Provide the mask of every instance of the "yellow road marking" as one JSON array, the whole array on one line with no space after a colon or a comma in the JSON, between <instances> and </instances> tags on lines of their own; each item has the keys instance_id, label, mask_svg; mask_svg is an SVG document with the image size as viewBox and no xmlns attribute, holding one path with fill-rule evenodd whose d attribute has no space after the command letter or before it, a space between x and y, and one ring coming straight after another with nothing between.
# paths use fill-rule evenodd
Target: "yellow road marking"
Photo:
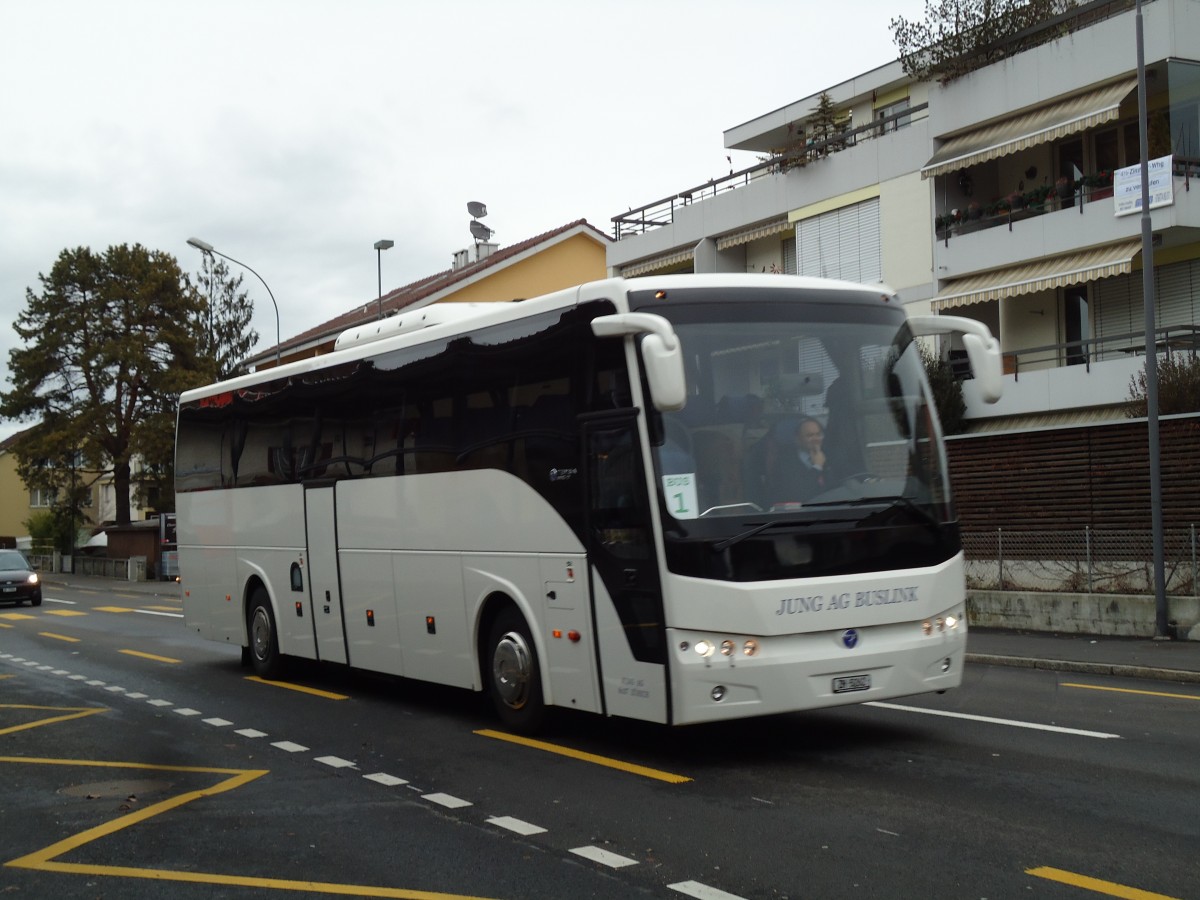
<instances>
[{"instance_id":1,"label":"yellow road marking","mask_svg":"<svg viewBox=\"0 0 1200 900\"><path fill-rule=\"evenodd\" d=\"M49 632L39 632L39 636L50 638L66 642L80 642L80 639L72 637Z\"/></svg>"},{"instance_id":2,"label":"yellow road marking","mask_svg":"<svg viewBox=\"0 0 1200 900\"><path fill-rule=\"evenodd\" d=\"M0 709L34 710L38 711L63 713L59 715L0 729L0 736L43 726L85 717L94 714L109 711L105 707L73 708L49 707L18 704L2 704Z\"/></svg>"},{"instance_id":3,"label":"yellow road marking","mask_svg":"<svg viewBox=\"0 0 1200 900\"><path fill-rule=\"evenodd\" d=\"M181 605L168 606L164 605L158 605L154 606L145 606L143 608L155 611L176 612L181 611L182 607Z\"/></svg>"},{"instance_id":4,"label":"yellow road marking","mask_svg":"<svg viewBox=\"0 0 1200 900\"><path fill-rule=\"evenodd\" d=\"M16 621L27 620L35 618L35 616L22 613L6 613L0 614L0 618Z\"/></svg>"},{"instance_id":5,"label":"yellow road marking","mask_svg":"<svg viewBox=\"0 0 1200 900\"><path fill-rule=\"evenodd\" d=\"M199 884L213 884L294 891L303 891L345 896L391 898L395 900L485 900L464 895L377 886L332 883L196 872L58 862L56 858L92 842L199 799L231 791L267 774L269 770L246 770L145 764L141 763L60 759L34 759L18 757L0 757L0 763L75 766L228 775L226 779L208 788L190 791L130 813L57 842L47 847L6 863L8 867L94 876L111 876Z\"/></svg>"},{"instance_id":6,"label":"yellow road marking","mask_svg":"<svg viewBox=\"0 0 1200 900\"><path fill-rule=\"evenodd\" d=\"M691 782L692 778L573 749L554 744L496 731L486 729L473 732L478 735L514 743L536 749L623 771L644 777L675 784Z\"/></svg>"},{"instance_id":7,"label":"yellow road marking","mask_svg":"<svg viewBox=\"0 0 1200 900\"><path fill-rule=\"evenodd\" d=\"M1195 695L1165 692L1161 692L1093 685L1077 683L1062 683L1063 687L1112 692L1188 700L1200 700L1200 695Z\"/></svg>"},{"instance_id":8,"label":"yellow road marking","mask_svg":"<svg viewBox=\"0 0 1200 900\"><path fill-rule=\"evenodd\" d=\"M1040 867L1026 870L1026 874L1126 900L1178 900L1168 896L1065 871L1051 867Z\"/></svg>"},{"instance_id":9,"label":"yellow road marking","mask_svg":"<svg viewBox=\"0 0 1200 900\"><path fill-rule=\"evenodd\" d=\"M0 628L5 628L10 629L14 627L13 625L6 623L0 623Z\"/></svg>"},{"instance_id":10,"label":"yellow road marking","mask_svg":"<svg viewBox=\"0 0 1200 900\"><path fill-rule=\"evenodd\" d=\"M123 654L165 663L173 663L177 664L182 662L182 660L148 653L144 652L126 649L118 651Z\"/></svg>"},{"instance_id":11,"label":"yellow road marking","mask_svg":"<svg viewBox=\"0 0 1200 900\"><path fill-rule=\"evenodd\" d=\"M262 684L308 694L332 700L348 700L349 696L286 682L269 680L256 676L246 676L246 680Z\"/></svg>"},{"instance_id":12,"label":"yellow road marking","mask_svg":"<svg viewBox=\"0 0 1200 900\"><path fill-rule=\"evenodd\" d=\"M88 615L87 612L75 610L63 610L58 609L54 610L46 610L44 614L47 615L63 617L75 617Z\"/></svg>"}]
</instances>

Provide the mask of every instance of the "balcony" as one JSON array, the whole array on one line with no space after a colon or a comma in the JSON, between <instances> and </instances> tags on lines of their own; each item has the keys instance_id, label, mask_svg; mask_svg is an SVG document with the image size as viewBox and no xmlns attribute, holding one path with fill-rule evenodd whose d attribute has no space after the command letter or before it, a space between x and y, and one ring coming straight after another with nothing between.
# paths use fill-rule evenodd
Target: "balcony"
<instances>
[{"instance_id":1,"label":"balcony","mask_svg":"<svg viewBox=\"0 0 1200 900\"><path fill-rule=\"evenodd\" d=\"M657 228L674 224L679 211L696 203L745 186L762 177L791 171L891 134L927 117L929 104L923 103L860 127L844 131L824 141L808 141L750 167L657 200L613 217L613 237L617 241L644 234Z\"/></svg>"},{"instance_id":2,"label":"balcony","mask_svg":"<svg viewBox=\"0 0 1200 900\"><path fill-rule=\"evenodd\" d=\"M1003 396L998 403L989 406L979 398L971 379L962 380L968 418L974 421L1116 406L1128 401L1131 380L1144 370L1146 341L1142 331L1005 351L1002 355L1005 374ZM1200 351L1200 325L1172 325L1154 329L1155 345L1159 355L1176 352L1194 354ZM960 359L951 358L957 372L965 377L966 372Z\"/></svg>"}]
</instances>

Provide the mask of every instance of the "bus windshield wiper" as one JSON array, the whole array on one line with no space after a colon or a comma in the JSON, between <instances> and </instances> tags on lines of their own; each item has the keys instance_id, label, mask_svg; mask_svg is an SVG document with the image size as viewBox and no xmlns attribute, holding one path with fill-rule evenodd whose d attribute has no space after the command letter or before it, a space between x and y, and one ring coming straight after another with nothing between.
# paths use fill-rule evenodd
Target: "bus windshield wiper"
<instances>
[{"instance_id":1,"label":"bus windshield wiper","mask_svg":"<svg viewBox=\"0 0 1200 900\"><path fill-rule=\"evenodd\" d=\"M752 527L746 531L716 543L710 548L715 552L720 552L741 542L772 528L797 527L808 527L815 524L828 522L828 519L813 519L804 521L794 520L763 522Z\"/></svg>"},{"instance_id":2,"label":"bus windshield wiper","mask_svg":"<svg viewBox=\"0 0 1200 900\"><path fill-rule=\"evenodd\" d=\"M923 524L934 529L939 528L942 523L926 509L919 505L906 495L873 495L851 499L808 504L808 506L845 507L852 507L870 505L877 505L886 506L880 513L887 512L899 506L910 513Z\"/></svg>"}]
</instances>

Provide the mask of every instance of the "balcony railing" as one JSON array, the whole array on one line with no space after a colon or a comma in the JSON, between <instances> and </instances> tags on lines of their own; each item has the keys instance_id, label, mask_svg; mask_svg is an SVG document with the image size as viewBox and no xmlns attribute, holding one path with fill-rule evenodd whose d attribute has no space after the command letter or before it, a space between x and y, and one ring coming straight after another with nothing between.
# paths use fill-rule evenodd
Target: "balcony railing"
<instances>
[{"instance_id":1,"label":"balcony railing","mask_svg":"<svg viewBox=\"0 0 1200 900\"><path fill-rule=\"evenodd\" d=\"M760 176L788 171L829 155L855 146L861 141L880 137L927 116L928 103L922 103L857 128L841 132L825 140L809 142L767 159L750 167L710 181L612 217L614 239L618 241L623 238L641 234L656 227L672 224L676 209L729 190L744 186Z\"/></svg>"},{"instance_id":2,"label":"balcony railing","mask_svg":"<svg viewBox=\"0 0 1200 900\"><path fill-rule=\"evenodd\" d=\"M1004 374L1011 374L1019 381L1022 370L1036 370L1082 364L1088 372L1094 362L1145 355L1145 331L1139 331L1059 343L1002 352ZM1155 345L1159 353L1168 352L1200 353L1200 325L1172 325L1154 329ZM956 377L960 380L971 377L965 352L954 351L951 355L951 361Z\"/></svg>"}]
</instances>

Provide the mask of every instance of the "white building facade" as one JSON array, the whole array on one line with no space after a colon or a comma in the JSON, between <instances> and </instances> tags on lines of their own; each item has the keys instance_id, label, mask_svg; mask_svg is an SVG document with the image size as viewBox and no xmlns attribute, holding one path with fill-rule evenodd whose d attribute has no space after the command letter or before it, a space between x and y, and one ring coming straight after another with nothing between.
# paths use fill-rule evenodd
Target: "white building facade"
<instances>
[{"instance_id":1,"label":"white building facade","mask_svg":"<svg viewBox=\"0 0 1200 900\"><path fill-rule=\"evenodd\" d=\"M1081 3L1006 58L946 82L914 80L895 61L725 131L725 147L760 153L763 164L617 216L607 264L615 276L680 271L785 272L888 284L912 313L944 312L983 320L1001 340L1006 366L1005 397L993 407L979 402L968 380L963 386L974 431L1121 418L1132 378L1144 363L1143 274L1139 176L1121 169L1140 163L1135 13L1132 0ZM1160 349L1196 349L1200 314L1200 200L1191 184L1200 173L1200 0L1154 0L1143 7L1149 153L1155 175L1152 213L1156 340ZM823 93L833 102L837 127L832 139L813 119Z\"/></svg>"}]
</instances>

